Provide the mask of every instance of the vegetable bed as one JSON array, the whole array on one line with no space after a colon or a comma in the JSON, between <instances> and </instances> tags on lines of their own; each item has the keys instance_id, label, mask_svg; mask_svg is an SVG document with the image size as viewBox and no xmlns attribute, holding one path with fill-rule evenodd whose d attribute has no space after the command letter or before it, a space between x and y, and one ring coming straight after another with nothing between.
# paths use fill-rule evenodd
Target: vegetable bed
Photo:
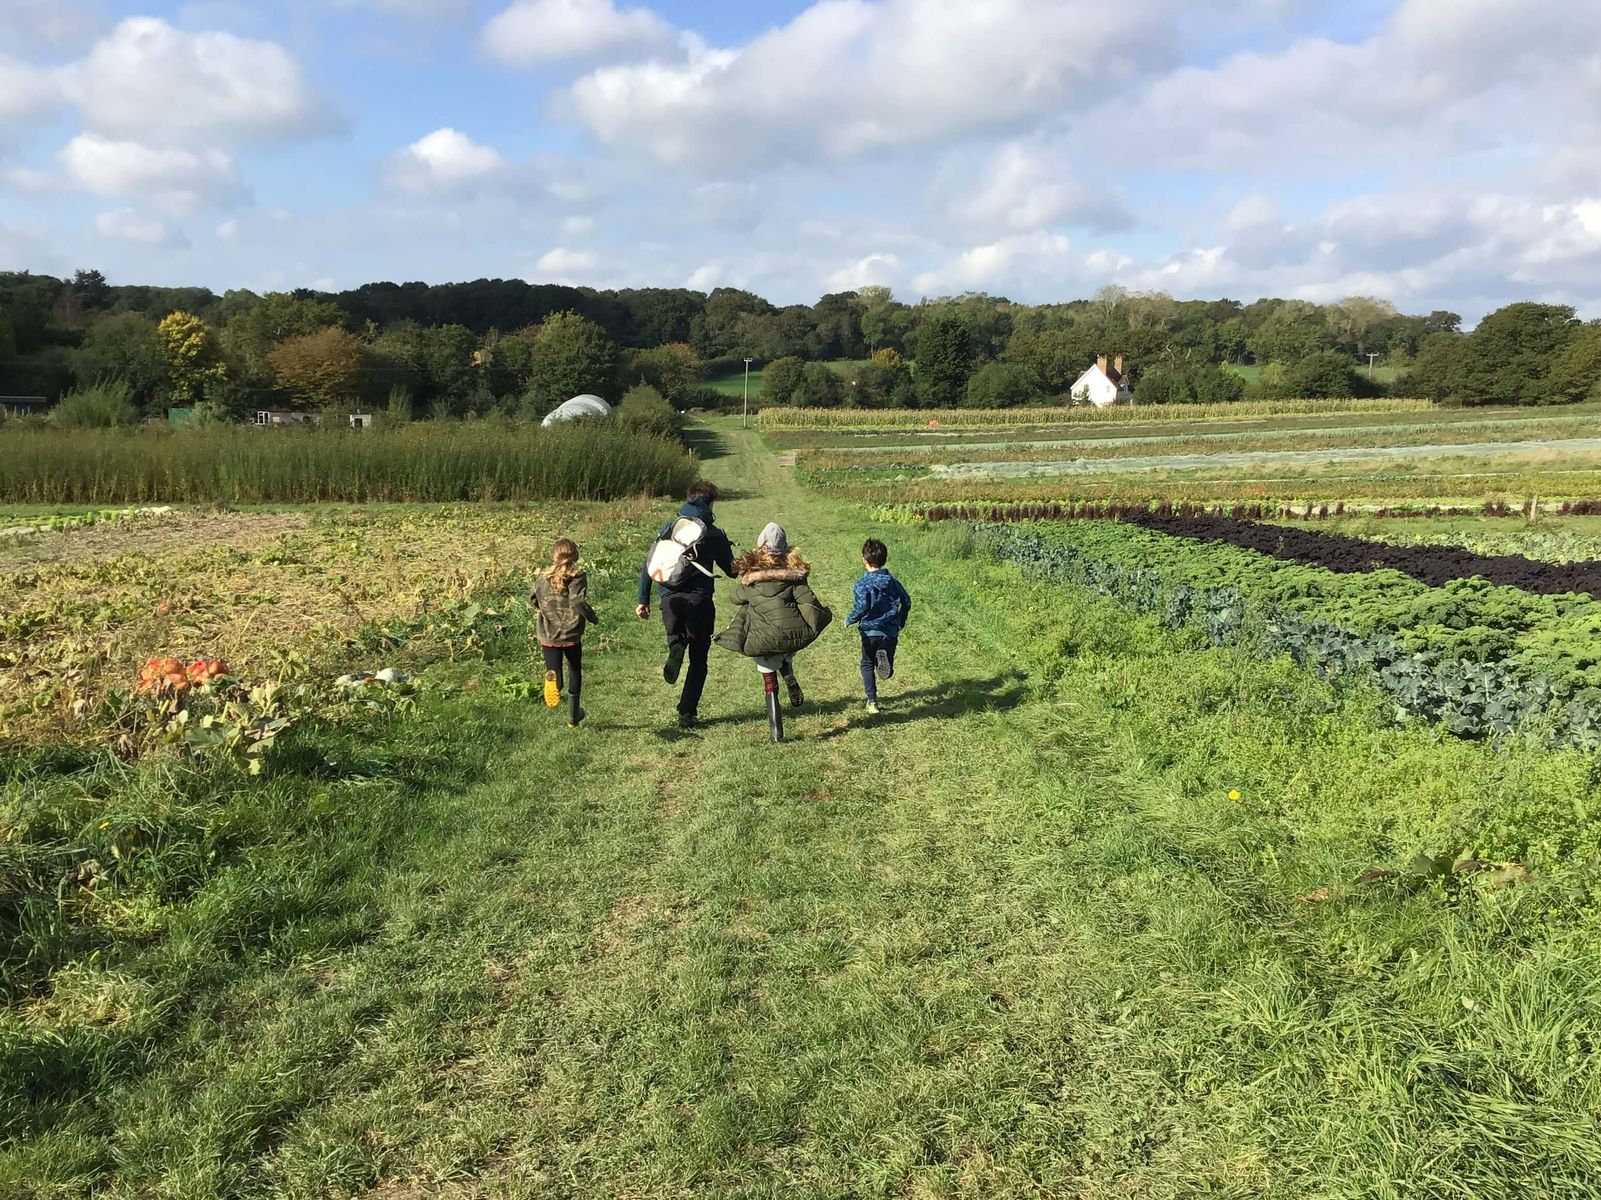
<instances>
[{"instance_id":1,"label":"vegetable bed","mask_svg":"<svg viewBox=\"0 0 1601 1200\"><path fill-rule=\"evenodd\" d=\"M1455 579L1435 588L1392 568L1353 574L1278 560L1255 550L1176 537L1126 523L1109 521L978 526L990 549L1034 575L1071 580L1174 627L1197 627L1213 644L1244 643L1265 657L1285 653L1327 678L1351 676L1369 679L1394 700L1397 716L1436 721L1460 737L1530 731L1554 744L1601 747L1601 603L1587 596L1534 594L1479 578Z\"/></svg>"},{"instance_id":2,"label":"vegetable bed","mask_svg":"<svg viewBox=\"0 0 1601 1200\"><path fill-rule=\"evenodd\" d=\"M1397 570L1432 587L1460 579L1481 578L1491 583L1543 595L1576 593L1601 594L1601 562L1587 561L1560 563L1541 562L1518 555L1483 555L1455 545L1402 546L1316 530L1259 524L1226 516L1171 516L1154 513L1134 513L1126 518L1131 524L1170 535L1253 550L1281 560L1325 568L1336 573L1365 573L1386 568Z\"/></svg>"}]
</instances>

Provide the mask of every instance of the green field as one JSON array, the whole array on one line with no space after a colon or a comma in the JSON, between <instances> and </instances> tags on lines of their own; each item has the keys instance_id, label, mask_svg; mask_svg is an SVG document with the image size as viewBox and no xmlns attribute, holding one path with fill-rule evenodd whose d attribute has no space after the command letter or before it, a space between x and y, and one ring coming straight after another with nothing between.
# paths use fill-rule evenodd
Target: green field
<instances>
[{"instance_id":1,"label":"green field","mask_svg":"<svg viewBox=\"0 0 1601 1200\"><path fill-rule=\"evenodd\" d=\"M755 670L716 648L699 731L672 731L659 624L632 619L634 571L668 502L188 511L149 527L104 523L0 544L0 780L0 1195L24 1197L1191 1197L1591 1197L1601 1170L1598 782L1593 751L1547 748L1535 737L1468 740L1412 719L1358 678L1329 679L1032 568L962 526L878 523L825 479L815 490L733 417L693 431L704 472L729 491L718 520L743 545L775 517L813 564L813 585L842 621L864 536L880 536L917 604L878 718L862 711L855 636L837 625L797 660L807 696L782 747L767 744ZM219 753L118 745L106 690L151 654L224 650L250 682L280 681L295 721L253 776ZM552 536L582 541L603 625L586 639L585 724L573 730L540 703L524 591ZM1462 649L1512 608L1512 589L1431 589L1371 575L1325 579L1303 568L1279 599L1316 611L1315 595ZM1083 521L1074 541L1207 582L1208 563L1248 563L1243 551L1120 549L1115 526ZM336 702L332 675L384 663L407 670L414 694ZM1534 528L1473 522L1511 547L1559 532L1593 545L1592 518ZM1581 653L1586 609L1546 597L1529 613L1568 624L1552 644ZM1546 627L1529 617L1518 652L1539 656Z\"/></svg>"},{"instance_id":2,"label":"green field","mask_svg":"<svg viewBox=\"0 0 1601 1200\"><path fill-rule=\"evenodd\" d=\"M745 372L739 371L706 380L705 385L727 396L743 396L745 387ZM835 360L823 364L847 379L869 360ZM760 397L761 384L764 377L764 369L753 367L749 374L749 394L753 401Z\"/></svg>"},{"instance_id":3,"label":"green field","mask_svg":"<svg viewBox=\"0 0 1601 1200\"><path fill-rule=\"evenodd\" d=\"M1085 410L916 413L917 423L901 422L902 415L822 411L807 430L805 410L765 410L761 418L770 446L794 453L809 485L842 499L883 503L1108 500L1310 503L1456 502L1491 497L1506 500L1585 498L1601 491L1601 411L1595 407L1432 409L1413 401L1370 400L1216 406L1187 414L1182 408Z\"/></svg>"}]
</instances>

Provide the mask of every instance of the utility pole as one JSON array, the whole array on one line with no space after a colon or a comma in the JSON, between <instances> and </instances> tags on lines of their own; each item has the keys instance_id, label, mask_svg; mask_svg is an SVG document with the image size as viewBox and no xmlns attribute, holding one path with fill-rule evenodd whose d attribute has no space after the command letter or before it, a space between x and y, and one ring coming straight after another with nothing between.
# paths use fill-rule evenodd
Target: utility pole
<instances>
[{"instance_id":1,"label":"utility pole","mask_svg":"<svg viewBox=\"0 0 1601 1200\"><path fill-rule=\"evenodd\" d=\"M742 416L742 428L746 427L748 419L749 377L750 365L754 359L747 357L743 359L745 365L744 382L744 398Z\"/></svg>"},{"instance_id":2,"label":"utility pole","mask_svg":"<svg viewBox=\"0 0 1601 1200\"><path fill-rule=\"evenodd\" d=\"M1370 380L1372 380L1374 376L1374 360L1379 356L1377 352L1367 352L1367 356L1369 359L1369 366Z\"/></svg>"}]
</instances>

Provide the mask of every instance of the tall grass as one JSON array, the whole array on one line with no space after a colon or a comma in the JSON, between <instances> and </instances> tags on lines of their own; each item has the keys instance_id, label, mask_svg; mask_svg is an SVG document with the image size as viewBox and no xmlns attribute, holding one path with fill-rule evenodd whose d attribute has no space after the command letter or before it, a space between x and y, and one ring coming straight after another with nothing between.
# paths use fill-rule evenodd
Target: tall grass
<instances>
[{"instance_id":1,"label":"tall grass","mask_svg":"<svg viewBox=\"0 0 1601 1200\"><path fill-rule=\"evenodd\" d=\"M1381 398L1295 399L1200 405L1136 405L1107 407L1048 407L1005 409L826 409L783 407L764 408L757 417L762 430L917 427L936 423L941 427L964 428L1121 422L1189 421L1234 417L1246 418L1309 414L1424 412L1433 406L1426 398Z\"/></svg>"},{"instance_id":2,"label":"tall grass","mask_svg":"<svg viewBox=\"0 0 1601 1200\"><path fill-rule=\"evenodd\" d=\"M58 426L81 428L97 428L133 425L140 419L140 412L133 400L132 389L125 381L98 381L91 385L76 388L60 399L50 415Z\"/></svg>"},{"instance_id":3,"label":"tall grass","mask_svg":"<svg viewBox=\"0 0 1601 1200\"><path fill-rule=\"evenodd\" d=\"M677 442L605 423L587 422L547 429L420 424L356 431L222 427L198 429L81 430L17 429L0 437L0 501L31 503L235 502L321 502L594 499L683 491L693 477L694 461Z\"/></svg>"}]
</instances>

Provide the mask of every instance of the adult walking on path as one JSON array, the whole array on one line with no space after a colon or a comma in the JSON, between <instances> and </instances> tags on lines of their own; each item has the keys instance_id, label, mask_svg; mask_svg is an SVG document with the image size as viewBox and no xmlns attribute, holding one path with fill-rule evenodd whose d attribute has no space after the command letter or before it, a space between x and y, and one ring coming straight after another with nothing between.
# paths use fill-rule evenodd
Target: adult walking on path
<instances>
[{"instance_id":1,"label":"adult walking on path","mask_svg":"<svg viewBox=\"0 0 1601 1200\"><path fill-rule=\"evenodd\" d=\"M708 654L715 627L714 583L713 566L734 577L732 547L725 533L714 524L713 506L720 496L716 485L704 480L693 483L676 517L663 527L641 571L636 612L640 619L649 619L652 584L657 588L668 651L661 675L669 685L677 682L687 652L689 663L678 705L678 728L693 728L698 718L698 709L707 674ZM682 566L662 570L662 562L674 556L658 553L664 543L681 546ZM659 577L653 579L653 565Z\"/></svg>"}]
</instances>

